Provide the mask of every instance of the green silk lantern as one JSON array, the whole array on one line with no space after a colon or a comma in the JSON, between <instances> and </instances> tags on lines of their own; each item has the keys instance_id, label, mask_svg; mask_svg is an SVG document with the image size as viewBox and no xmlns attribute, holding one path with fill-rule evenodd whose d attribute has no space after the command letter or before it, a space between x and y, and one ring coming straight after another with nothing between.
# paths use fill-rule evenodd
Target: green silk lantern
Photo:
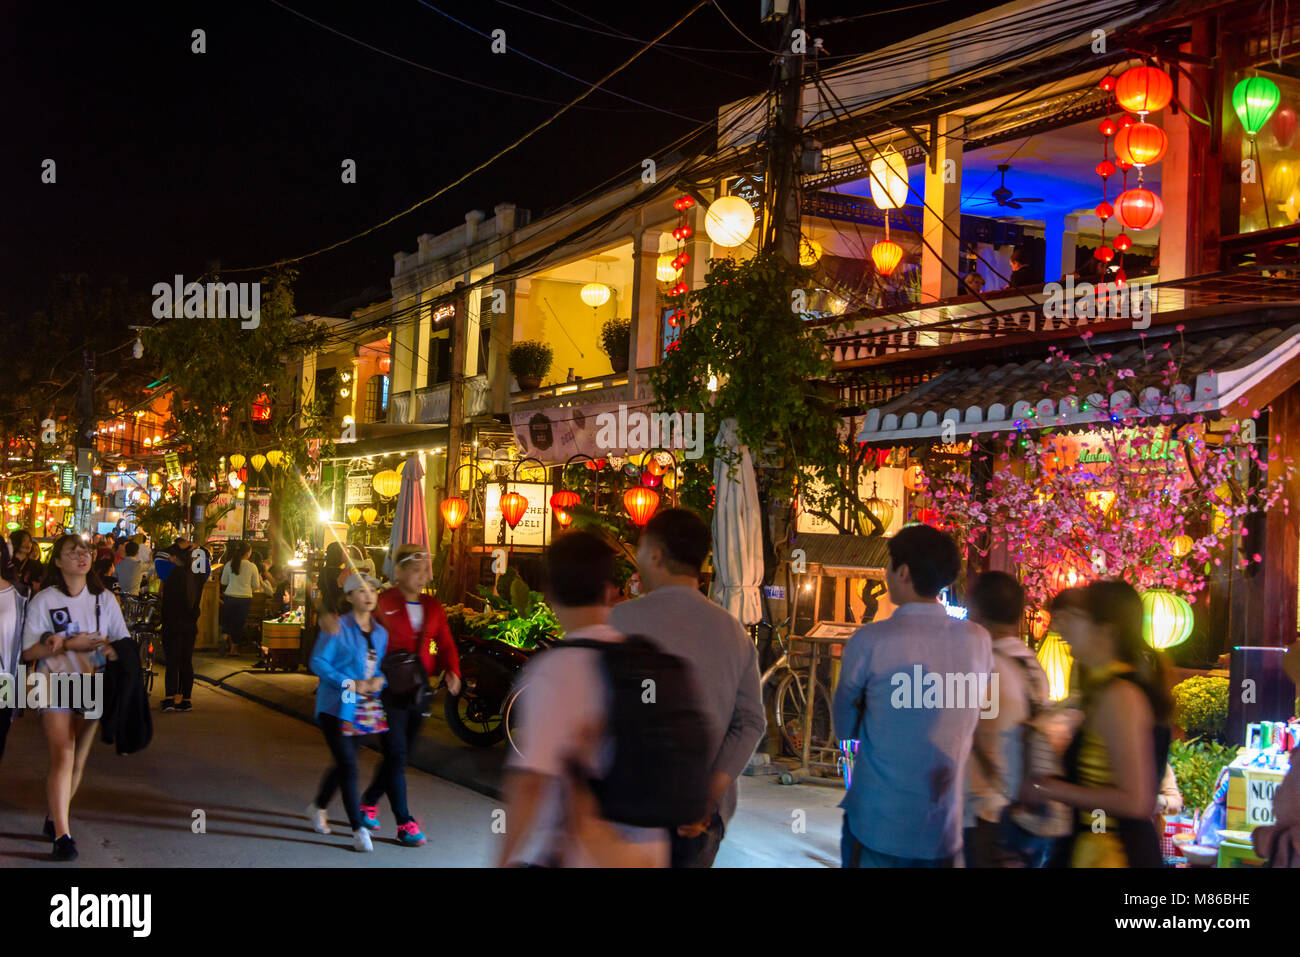
<instances>
[{"instance_id":1,"label":"green silk lantern","mask_svg":"<svg viewBox=\"0 0 1300 957\"><path fill-rule=\"evenodd\" d=\"M1187 640L1191 635L1193 626L1193 612L1190 604L1179 595L1163 589L1152 589L1142 594L1143 618L1143 635L1148 644L1156 650L1163 650L1177 645Z\"/></svg>"},{"instance_id":2,"label":"green silk lantern","mask_svg":"<svg viewBox=\"0 0 1300 957\"><path fill-rule=\"evenodd\" d=\"M1241 81L1234 87L1232 95L1233 108L1240 119L1248 136L1253 138L1267 122L1279 105L1281 97L1280 90L1276 83L1265 77L1254 76Z\"/></svg>"}]
</instances>

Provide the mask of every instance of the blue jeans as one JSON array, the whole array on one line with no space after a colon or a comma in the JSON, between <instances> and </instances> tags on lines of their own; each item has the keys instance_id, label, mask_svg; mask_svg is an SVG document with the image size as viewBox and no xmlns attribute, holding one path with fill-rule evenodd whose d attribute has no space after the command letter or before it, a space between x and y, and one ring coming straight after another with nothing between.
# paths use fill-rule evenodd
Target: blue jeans
<instances>
[{"instance_id":1,"label":"blue jeans","mask_svg":"<svg viewBox=\"0 0 1300 957\"><path fill-rule=\"evenodd\" d=\"M842 868L950 868L954 866L954 856L936 859L926 859L899 857L874 851L861 844L851 832L847 813L843 818L841 844Z\"/></svg>"},{"instance_id":2,"label":"blue jeans","mask_svg":"<svg viewBox=\"0 0 1300 957\"><path fill-rule=\"evenodd\" d=\"M398 825L406 824L413 819L407 804L406 768L408 763L410 747L418 732L423 720L422 711L410 705L404 705L385 695L380 695L387 715L389 731L380 738L382 761L377 767L371 783L362 796L361 803L367 806L377 806L382 795L387 794Z\"/></svg>"}]
</instances>

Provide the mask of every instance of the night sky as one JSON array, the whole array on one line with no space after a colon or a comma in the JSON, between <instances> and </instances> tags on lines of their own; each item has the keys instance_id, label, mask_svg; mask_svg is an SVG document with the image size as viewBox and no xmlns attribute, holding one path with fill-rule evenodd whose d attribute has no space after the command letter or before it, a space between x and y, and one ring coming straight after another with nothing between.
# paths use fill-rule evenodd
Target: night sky
<instances>
[{"instance_id":1,"label":"night sky","mask_svg":"<svg viewBox=\"0 0 1300 957\"><path fill-rule=\"evenodd\" d=\"M6 3L0 55L5 73L0 313L19 316L42 306L55 274L88 273L94 282L122 275L141 293L179 272L189 281L217 261L225 268L260 265L336 242L408 207L490 156L558 108L522 95L564 103L585 87L523 57L524 53L583 80L594 81L635 52L641 44L577 27L651 39L693 5L603 0L396 0L344 3L309 0L202 2ZM298 310L321 312L366 290L386 291L394 252L415 250L417 236L462 225L465 212L510 200L539 217L677 138L726 102L766 87L771 59L736 33L710 4L665 42L732 52L653 49L611 83L609 89L680 116L672 116L598 92L546 130L445 196L363 239L299 265ZM832 55L865 52L989 4L943 3L811 29ZM809 21L916 4L916 0L837 2L808 0ZM758 23L759 0L721 0L722 9L757 42L772 45L769 29ZM504 95L472 87L378 53L294 15L288 7L355 39L426 67L508 91ZM485 33L504 28L511 53L491 54L489 40L449 20L451 16ZM191 30L205 29L207 53L191 53ZM357 184L341 183L341 162L357 161ZM41 184L42 161L57 162L57 183Z\"/></svg>"}]
</instances>

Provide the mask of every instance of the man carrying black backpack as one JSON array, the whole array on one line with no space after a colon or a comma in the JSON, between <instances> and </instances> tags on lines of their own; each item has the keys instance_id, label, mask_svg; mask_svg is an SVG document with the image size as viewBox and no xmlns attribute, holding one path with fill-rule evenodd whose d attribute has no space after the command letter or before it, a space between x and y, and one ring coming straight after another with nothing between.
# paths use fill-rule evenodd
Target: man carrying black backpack
<instances>
[{"instance_id":1,"label":"man carrying black backpack","mask_svg":"<svg viewBox=\"0 0 1300 957\"><path fill-rule=\"evenodd\" d=\"M639 636L624 636L606 623L618 591L614 581L614 550L597 535L574 531L555 539L548 555L546 597L566 634L559 646L536 656L519 675L517 748L509 757L503 847L498 861L504 866L622 867L668 867L670 860L669 830L699 821L706 810L712 756L698 731L705 721L687 664Z\"/></svg>"}]
</instances>

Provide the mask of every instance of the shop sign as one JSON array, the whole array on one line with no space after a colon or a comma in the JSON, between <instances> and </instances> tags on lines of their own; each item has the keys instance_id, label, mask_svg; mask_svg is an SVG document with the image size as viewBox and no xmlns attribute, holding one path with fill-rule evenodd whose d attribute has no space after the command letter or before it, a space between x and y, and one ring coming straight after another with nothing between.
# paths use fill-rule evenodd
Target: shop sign
<instances>
[{"instance_id":1,"label":"shop sign","mask_svg":"<svg viewBox=\"0 0 1300 957\"><path fill-rule=\"evenodd\" d=\"M1190 428L1183 428L1181 438L1174 437L1171 429L1164 426L1145 430L1122 430L1111 436L1096 431L1072 435L1057 434L1045 437L1040 444L1040 462L1045 472L1050 473L1060 470L1073 470L1096 476L1104 475L1111 467L1115 451L1128 462L1138 462L1137 471L1169 474L1182 486L1189 480L1183 458L1182 443L1199 435Z\"/></svg>"},{"instance_id":2,"label":"shop sign","mask_svg":"<svg viewBox=\"0 0 1300 957\"><path fill-rule=\"evenodd\" d=\"M215 496L207 507L207 514L213 514L231 503L235 506L225 513L212 529L208 540L223 541L244 539L258 541L267 541L270 512L270 493L266 491L248 491L246 499L241 500L228 493ZM247 507L247 524L245 533L245 503Z\"/></svg>"},{"instance_id":3,"label":"shop sign","mask_svg":"<svg viewBox=\"0 0 1300 957\"><path fill-rule=\"evenodd\" d=\"M1274 795L1280 783L1278 779L1253 775L1248 768L1243 772L1246 788L1246 819L1248 828L1252 829L1262 825L1271 825L1275 823L1274 810Z\"/></svg>"},{"instance_id":4,"label":"shop sign","mask_svg":"<svg viewBox=\"0 0 1300 957\"><path fill-rule=\"evenodd\" d=\"M174 452L166 452L164 458L167 475L169 481L179 481L182 477L182 472L180 463L178 453Z\"/></svg>"},{"instance_id":5,"label":"shop sign","mask_svg":"<svg viewBox=\"0 0 1300 957\"><path fill-rule=\"evenodd\" d=\"M75 467L71 464L65 464L60 467L60 491L64 494L72 494L75 490Z\"/></svg>"},{"instance_id":6,"label":"shop sign","mask_svg":"<svg viewBox=\"0 0 1300 957\"><path fill-rule=\"evenodd\" d=\"M904 468L883 467L878 469L860 472L858 494L859 500L864 502L874 496L886 502L894 512L884 532L885 536L892 536L902 528L906 520L905 509ZM801 498L797 519L797 532L839 534L841 530L823 517L810 513ZM809 498L816 498L825 485L810 475L805 475L803 479L810 493ZM858 528L852 515L847 515L848 527L851 534L863 534L867 529Z\"/></svg>"},{"instance_id":7,"label":"shop sign","mask_svg":"<svg viewBox=\"0 0 1300 957\"><path fill-rule=\"evenodd\" d=\"M345 507L356 504L369 505L372 501L372 489L373 473L368 472L364 473L355 473L347 475L345 502Z\"/></svg>"},{"instance_id":8,"label":"shop sign","mask_svg":"<svg viewBox=\"0 0 1300 957\"><path fill-rule=\"evenodd\" d=\"M528 500L528 508L518 524L512 531L502 516L500 505L502 491L500 483L489 483L486 487L485 504L484 543L489 546L505 543L517 546L544 546L550 543L551 509L549 502L552 488L550 484L532 483L509 483L507 490L519 493ZM505 533L503 538L501 532L503 528Z\"/></svg>"}]
</instances>

